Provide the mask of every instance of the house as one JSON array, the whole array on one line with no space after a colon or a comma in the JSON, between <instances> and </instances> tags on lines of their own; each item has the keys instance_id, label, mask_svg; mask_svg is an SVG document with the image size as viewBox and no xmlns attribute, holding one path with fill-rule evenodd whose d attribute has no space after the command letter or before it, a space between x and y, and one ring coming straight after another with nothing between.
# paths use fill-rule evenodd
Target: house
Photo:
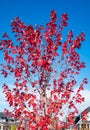
<instances>
[{"instance_id":1,"label":"house","mask_svg":"<svg viewBox=\"0 0 90 130\"><path fill-rule=\"evenodd\" d=\"M74 130L90 130L90 107L89 107L85 109L81 114L76 117L75 121L75 125L73 129ZM84 115L82 114L85 114L85 118L87 119L83 120Z\"/></svg>"},{"instance_id":2,"label":"house","mask_svg":"<svg viewBox=\"0 0 90 130\"><path fill-rule=\"evenodd\" d=\"M75 125L74 126L70 126L68 129L64 128L61 130L90 130L90 107L86 108L84 111L80 112L82 113L80 114L76 117L75 118ZM84 118L85 118L85 119L84 120Z\"/></svg>"},{"instance_id":3,"label":"house","mask_svg":"<svg viewBox=\"0 0 90 130\"><path fill-rule=\"evenodd\" d=\"M16 126L17 122L9 116L5 116L7 115L3 112L0 112L0 130L12 130L12 128Z\"/></svg>"},{"instance_id":4,"label":"house","mask_svg":"<svg viewBox=\"0 0 90 130\"><path fill-rule=\"evenodd\" d=\"M5 114L6 113L0 112L0 130L5 130L8 119Z\"/></svg>"}]
</instances>

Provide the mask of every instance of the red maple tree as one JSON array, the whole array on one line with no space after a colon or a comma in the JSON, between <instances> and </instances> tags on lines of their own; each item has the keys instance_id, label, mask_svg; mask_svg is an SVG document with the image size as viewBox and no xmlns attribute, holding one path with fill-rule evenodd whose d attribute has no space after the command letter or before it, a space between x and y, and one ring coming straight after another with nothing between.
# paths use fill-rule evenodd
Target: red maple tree
<instances>
[{"instance_id":1,"label":"red maple tree","mask_svg":"<svg viewBox=\"0 0 90 130\"><path fill-rule=\"evenodd\" d=\"M81 42L85 42L84 41L85 34L83 32L78 36L74 38L72 29L70 30L64 41L63 34L64 27L68 26L67 20L69 19L67 14L62 14L60 21L61 23L57 22L57 13L53 10L50 16L50 22L47 23L45 27L43 26L35 25L34 27L31 25L26 25L18 17L13 20L11 24L12 30L15 36L17 43L13 42L13 41L7 33L4 33L3 37L4 39L0 41L0 49L4 54L4 58L6 62L5 64L1 64L1 74L7 79L10 75L13 76L14 80L13 88L11 88L5 83L3 87L6 98L10 105L13 109L10 115L20 120L21 126L17 129L37 130L62 129L63 127L67 127L74 124L74 117L78 112L76 105L77 103L81 103L85 100L79 92L84 89L84 84L87 84L87 80L88 79L84 78L77 91L75 93L74 88L77 83L76 78L79 74L81 69L85 67L85 63L80 61L80 56L77 51L81 46ZM8 113L7 109L4 110Z\"/></svg>"}]
</instances>

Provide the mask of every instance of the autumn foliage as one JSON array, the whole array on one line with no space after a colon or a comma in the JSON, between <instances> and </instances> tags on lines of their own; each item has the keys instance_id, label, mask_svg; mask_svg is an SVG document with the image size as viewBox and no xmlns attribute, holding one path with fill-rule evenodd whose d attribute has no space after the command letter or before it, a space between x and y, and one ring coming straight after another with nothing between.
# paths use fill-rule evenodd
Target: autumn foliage
<instances>
[{"instance_id":1,"label":"autumn foliage","mask_svg":"<svg viewBox=\"0 0 90 130\"><path fill-rule=\"evenodd\" d=\"M50 21L44 26L34 25L36 26L29 25L25 25L25 23L20 20L19 17L15 18L11 23L12 31L15 35L16 40L13 41L7 33L4 33L3 38L0 42L0 50L4 53L5 64L1 64L1 74L6 78L13 76L14 80L13 84L13 88L9 87L6 82L3 86L3 91L6 95L6 99L12 108L11 115L20 121L21 125L18 129L37 130L41 130L58 129L62 129L63 127L67 127L74 124L74 116L78 114L78 110L75 104L81 103L85 100L79 92L84 89L84 84L87 84L87 80L85 77L80 85L79 83L79 88L75 93L74 88L77 83L76 78L80 73L80 69L85 68L85 63L80 61L80 55L78 54L78 50L81 46L81 44L84 40L85 35L83 32L75 38L71 29L64 39L63 33L64 27L68 27L68 21L69 19L67 14L62 14L61 19L60 17L60 22L57 22L57 13L53 10L50 16ZM6 108L5 111L8 114L9 111Z\"/></svg>"}]
</instances>

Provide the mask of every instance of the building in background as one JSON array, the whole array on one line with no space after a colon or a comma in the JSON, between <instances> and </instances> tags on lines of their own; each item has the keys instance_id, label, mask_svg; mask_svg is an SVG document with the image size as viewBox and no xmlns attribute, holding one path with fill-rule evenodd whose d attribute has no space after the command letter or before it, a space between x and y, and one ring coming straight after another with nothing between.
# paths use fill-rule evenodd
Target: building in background
<instances>
[{"instance_id":1,"label":"building in background","mask_svg":"<svg viewBox=\"0 0 90 130\"><path fill-rule=\"evenodd\" d=\"M7 115L3 112L0 112L0 130L13 130L14 127L14 130L15 130L16 126L18 122L19 121L16 121L9 116L5 116Z\"/></svg>"},{"instance_id":2,"label":"building in background","mask_svg":"<svg viewBox=\"0 0 90 130\"><path fill-rule=\"evenodd\" d=\"M89 107L85 109L80 115L76 117L75 122L75 127L71 129L74 130L90 130L90 107ZM85 119L83 121L83 118L87 118Z\"/></svg>"}]
</instances>

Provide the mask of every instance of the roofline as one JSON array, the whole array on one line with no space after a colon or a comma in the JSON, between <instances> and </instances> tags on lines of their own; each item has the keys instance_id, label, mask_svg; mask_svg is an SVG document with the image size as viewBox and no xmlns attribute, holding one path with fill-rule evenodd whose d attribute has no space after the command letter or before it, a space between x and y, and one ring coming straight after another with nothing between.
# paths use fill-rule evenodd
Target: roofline
<instances>
[{"instance_id":1,"label":"roofline","mask_svg":"<svg viewBox=\"0 0 90 130\"><path fill-rule=\"evenodd\" d=\"M75 124L77 124L81 119L83 115L82 115L86 110L87 113L90 112L90 107L86 108L83 112L82 110L81 114L78 115L75 120Z\"/></svg>"}]
</instances>

